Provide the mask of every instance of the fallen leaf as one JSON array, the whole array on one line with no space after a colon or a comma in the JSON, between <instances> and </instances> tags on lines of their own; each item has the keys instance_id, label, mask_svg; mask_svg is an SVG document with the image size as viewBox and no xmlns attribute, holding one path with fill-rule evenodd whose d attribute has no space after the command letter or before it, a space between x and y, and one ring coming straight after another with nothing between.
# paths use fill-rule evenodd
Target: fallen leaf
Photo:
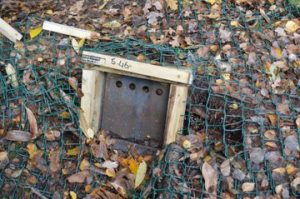
<instances>
[{"instance_id":1,"label":"fallen leaf","mask_svg":"<svg viewBox=\"0 0 300 199\"><path fill-rule=\"evenodd\" d=\"M77 173L76 173L68 177L67 179L69 183L83 183L89 174L89 172L87 171L82 171Z\"/></svg>"},{"instance_id":2,"label":"fallen leaf","mask_svg":"<svg viewBox=\"0 0 300 199\"><path fill-rule=\"evenodd\" d=\"M6 73L8 76L8 78L11 84L14 88L18 87L19 84L18 83L17 77L16 73L17 75L15 68L9 63L8 63L5 68L6 72Z\"/></svg>"},{"instance_id":3,"label":"fallen leaf","mask_svg":"<svg viewBox=\"0 0 300 199\"><path fill-rule=\"evenodd\" d=\"M67 155L70 156L77 156L80 152L80 147L74 147L74 148L67 150Z\"/></svg>"},{"instance_id":4,"label":"fallen leaf","mask_svg":"<svg viewBox=\"0 0 300 199\"><path fill-rule=\"evenodd\" d=\"M286 172L290 175L294 175L296 173L298 169L293 165L292 164L288 164L286 167Z\"/></svg>"},{"instance_id":5,"label":"fallen leaf","mask_svg":"<svg viewBox=\"0 0 300 199\"><path fill-rule=\"evenodd\" d=\"M38 129L37 122L36 118L31 110L25 106L26 111L28 120L29 121L30 131L32 133L32 137L33 139L37 137L39 134Z\"/></svg>"},{"instance_id":6,"label":"fallen leaf","mask_svg":"<svg viewBox=\"0 0 300 199\"><path fill-rule=\"evenodd\" d=\"M4 138L4 139L12 141L14 141L27 142L31 140L31 133L26 131L16 130L10 130L12 131L8 131L5 137Z\"/></svg>"},{"instance_id":7,"label":"fallen leaf","mask_svg":"<svg viewBox=\"0 0 300 199\"><path fill-rule=\"evenodd\" d=\"M143 181L145 177L147 169L147 165L145 161L141 161L143 162L139 164L135 179L135 188L137 188Z\"/></svg>"},{"instance_id":8,"label":"fallen leaf","mask_svg":"<svg viewBox=\"0 0 300 199\"><path fill-rule=\"evenodd\" d=\"M177 0L167 0L167 4L170 9L173 10L177 10L178 8Z\"/></svg>"},{"instance_id":9,"label":"fallen leaf","mask_svg":"<svg viewBox=\"0 0 300 199\"><path fill-rule=\"evenodd\" d=\"M285 28L286 32L290 34L296 32L300 27L298 24L293 21L288 21L285 26Z\"/></svg>"},{"instance_id":10,"label":"fallen leaf","mask_svg":"<svg viewBox=\"0 0 300 199\"><path fill-rule=\"evenodd\" d=\"M15 171L10 175L10 177L15 178L17 178L22 174L23 170L24 169L20 169Z\"/></svg>"},{"instance_id":11,"label":"fallen leaf","mask_svg":"<svg viewBox=\"0 0 300 199\"><path fill-rule=\"evenodd\" d=\"M276 126L277 124L277 116L274 114L268 114L268 118L270 122L272 125L272 126Z\"/></svg>"},{"instance_id":12,"label":"fallen leaf","mask_svg":"<svg viewBox=\"0 0 300 199\"><path fill-rule=\"evenodd\" d=\"M300 177L296 177L291 183L292 188L296 190L298 193L300 190L299 191L300 187L299 189L300 186Z\"/></svg>"},{"instance_id":13,"label":"fallen leaf","mask_svg":"<svg viewBox=\"0 0 300 199\"><path fill-rule=\"evenodd\" d=\"M118 168L119 164L118 166L118 162L114 162L112 161L106 160L101 166L105 168L111 169L115 169Z\"/></svg>"},{"instance_id":14,"label":"fallen leaf","mask_svg":"<svg viewBox=\"0 0 300 199\"><path fill-rule=\"evenodd\" d=\"M231 169L230 166L230 160L228 159L226 160L220 165L220 169L223 176L229 176L230 174Z\"/></svg>"},{"instance_id":15,"label":"fallen leaf","mask_svg":"<svg viewBox=\"0 0 300 199\"><path fill-rule=\"evenodd\" d=\"M2 151L1 153L0 151L0 170L1 170L5 168L8 163L9 165L9 161L8 154L6 151Z\"/></svg>"},{"instance_id":16,"label":"fallen leaf","mask_svg":"<svg viewBox=\"0 0 300 199\"><path fill-rule=\"evenodd\" d=\"M216 193L217 183L218 176L217 172L211 165L206 162L204 162L202 168L202 173L205 183L205 188L207 192L212 193Z\"/></svg>"},{"instance_id":17,"label":"fallen leaf","mask_svg":"<svg viewBox=\"0 0 300 199\"><path fill-rule=\"evenodd\" d=\"M103 27L112 29L119 28L121 26L120 22L116 21L118 20L114 20L103 24Z\"/></svg>"},{"instance_id":18,"label":"fallen leaf","mask_svg":"<svg viewBox=\"0 0 300 199\"><path fill-rule=\"evenodd\" d=\"M80 165L80 167L79 167L81 171L86 170L90 167L90 164L88 160L84 158L81 162Z\"/></svg>"},{"instance_id":19,"label":"fallen leaf","mask_svg":"<svg viewBox=\"0 0 300 199\"><path fill-rule=\"evenodd\" d=\"M272 170L272 171L281 175L284 175L286 171L286 169L282 167L278 168L276 168Z\"/></svg>"},{"instance_id":20,"label":"fallen leaf","mask_svg":"<svg viewBox=\"0 0 300 199\"><path fill-rule=\"evenodd\" d=\"M39 151L37 147L34 143L29 143L27 146L27 151L29 155L29 159L31 160L35 160L34 159L39 153Z\"/></svg>"},{"instance_id":21,"label":"fallen leaf","mask_svg":"<svg viewBox=\"0 0 300 199\"><path fill-rule=\"evenodd\" d=\"M259 148L253 148L251 152L250 153L250 160L255 163L258 164L262 163L264 160L265 151L263 149Z\"/></svg>"},{"instance_id":22,"label":"fallen leaf","mask_svg":"<svg viewBox=\"0 0 300 199\"><path fill-rule=\"evenodd\" d=\"M132 158L128 160L128 163L130 171L135 175L137 174L139 164L138 163L135 159Z\"/></svg>"},{"instance_id":23,"label":"fallen leaf","mask_svg":"<svg viewBox=\"0 0 300 199\"><path fill-rule=\"evenodd\" d=\"M60 153L59 149L55 150L50 151L49 157L50 163L50 171L54 173L58 172L61 168L60 163Z\"/></svg>"},{"instance_id":24,"label":"fallen leaf","mask_svg":"<svg viewBox=\"0 0 300 199\"><path fill-rule=\"evenodd\" d=\"M271 54L274 58L279 59L281 59L283 57L282 50L280 48L272 46L271 49Z\"/></svg>"},{"instance_id":25,"label":"fallen leaf","mask_svg":"<svg viewBox=\"0 0 300 199\"><path fill-rule=\"evenodd\" d=\"M36 37L42 32L43 28L41 27L36 27L38 28L31 29L29 32L30 38L33 39Z\"/></svg>"},{"instance_id":26,"label":"fallen leaf","mask_svg":"<svg viewBox=\"0 0 300 199\"><path fill-rule=\"evenodd\" d=\"M279 147L275 144L277 143L271 142L267 142L266 141L265 146L273 149L277 149Z\"/></svg>"},{"instance_id":27,"label":"fallen leaf","mask_svg":"<svg viewBox=\"0 0 300 199\"><path fill-rule=\"evenodd\" d=\"M290 135L286 137L284 142L285 148L287 148L292 151L300 151L300 149L298 141L295 135Z\"/></svg>"},{"instance_id":28,"label":"fallen leaf","mask_svg":"<svg viewBox=\"0 0 300 199\"><path fill-rule=\"evenodd\" d=\"M76 39L72 38L71 42L72 44L72 46L76 53L79 53L81 47L82 48L83 47L85 40L86 39L81 39L78 43Z\"/></svg>"},{"instance_id":29,"label":"fallen leaf","mask_svg":"<svg viewBox=\"0 0 300 199\"><path fill-rule=\"evenodd\" d=\"M212 5L217 2L215 1L217 0L204 0L207 2L211 4Z\"/></svg>"},{"instance_id":30,"label":"fallen leaf","mask_svg":"<svg viewBox=\"0 0 300 199\"><path fill-rule=\"evenodd\" d=\"M70 191L70 193L71 199L77 199L77 195L74 191Z\"/></svg>"},{"instance_id":31,"label":"fallen leaf","mask_svg":"<svg viewBox=\"0 0 300 199\"><path fill-rule=\"evenodd\" d=\"M191 147L191 142L188 140L184 140L182 144L183 148L188 149Z\"/></svg>"},{"instance_id":32,"label":"fallen leaf","mask_svg":"<svg viewBox=\"0 0 300 199\"><path fill-rule=\"evenodd\" d=\"M298 115L298 118L296 120L296 124L298 129L300 129L300 117Z\"/></svg>"},{"instance_id":33,"label":"fallen leaf","mask_svg":"<svg viewBox=\"0 0 300 199\"><path fill-rule=\"evenodd\" d=\"M277 106L277 111L281 113L282 114L288 115L290 112L290 110L288 104L280 103L278 103Z\"/></svg>"},{"instance_id":34,"label":"fallen leaf","mask_svg":"<svg viewBox=\"0 0 300 199\"><path fill-rule=\"evenodd\" d=\"M275 139L276 135L276 134L275 130L267 130L264 134L264 136L268 139L272 140Z\"/></svg>"},{"instance_id":35,"label":"fallen leaf","mask_svg":"<svg viewBox=\"0 0 300 199\"><path fill-rule=\"evenodd\" d=\"M246 182L242 184L242 191L245 192L249 192L253 191L255 187L255 183Z\"/></svg>"},{"instance_id":36,"label":"fallen leaf","mask_svg":"<svg viewBox=\"0 0 300 199\"><path fill-rule=\"evenodd\" d=\"M113 169L107 168L105 171L106 175L109 177L115 178L116 176L115 170Z\"/></svg>"}]
</instances>

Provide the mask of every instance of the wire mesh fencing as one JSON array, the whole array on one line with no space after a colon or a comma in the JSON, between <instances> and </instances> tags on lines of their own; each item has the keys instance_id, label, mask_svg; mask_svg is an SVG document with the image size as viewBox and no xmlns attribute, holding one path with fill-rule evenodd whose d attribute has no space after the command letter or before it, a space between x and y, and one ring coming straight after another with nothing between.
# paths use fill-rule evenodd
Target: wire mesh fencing
<instances>
[{"instance_id":1,"label":"wire mesh fencing","mask_svg":"<svg viewBox=\"0 0 300 199\"><path fill-rule=\"evenodd\" d=\"M152 44L136 39L111 39L95 43L89 42L81 49L137 60L141 54L144 62L181 67L191 67L194 72L194 81L189 90L189 95L183 128L176 142L166 147L151 164L145 182L137 190L125 180L132 179L131 173L122 173L121 168L117 173L120 178L107 174L102 163L108 160L118 162L120 167L129 164L132 159L148 159L130 152L130 158L126 154L122 156L110 147L111 141L107 134L97 134L95 140L87 141L79 126L81 71L84 66L80 61L80 54L76 53L72 46L71 39L65 36L44 32L33 40L29 40L26 34L24 41L13 44L4 38L0 39L0 161L0 185L3 198L36 198L40 197L55 198L69 197L70 191L75 192L79 198L209 198L276 198L298 198L300 194L299 158L300 128L300 89L299 33L287 31L287 23L298 13L293 6L283 10L273 8L271 3L264 4L266 13L260 10L238 5L229 1L223 1L217 6L210 6L201 1L196 1L196 9L185 1L179 1L179 10L186 6L190 7L190 14L174 15L170 12L166 20L174 30L181 24L185 36L184 40L177 40L182 45L191 40L196 41L196 46L181 48L175 48L168 45ZM26 33L42 21L38 17L34 17L25 22L15 25ZM31 131L32 113L37 121L37 130ZM289 5L284 1L279 1L278 5ZM29 131L37 134L28 135Z\"/></svg>"}]
</instances>

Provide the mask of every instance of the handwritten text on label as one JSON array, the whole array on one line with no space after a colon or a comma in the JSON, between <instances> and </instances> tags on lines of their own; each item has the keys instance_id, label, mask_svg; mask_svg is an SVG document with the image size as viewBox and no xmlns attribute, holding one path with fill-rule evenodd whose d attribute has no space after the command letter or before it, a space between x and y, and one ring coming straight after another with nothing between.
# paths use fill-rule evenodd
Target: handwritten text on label
<instances>
[{"instance_id":1,"label":"handwritten text on label","mask_svg":"<svg viewBox=\"0 0 300 199\"><path fill-rule=\"evenodd\" d=\"M86 63L95 64L100 64L98 65L105 64L110 64L123 68L128 69L132 66L126 61L124 61L118 58L111 58L107 59L99 56L95 56L87 55L83 54L82 57L82 61Z\"/></svg>"}]
</instances>

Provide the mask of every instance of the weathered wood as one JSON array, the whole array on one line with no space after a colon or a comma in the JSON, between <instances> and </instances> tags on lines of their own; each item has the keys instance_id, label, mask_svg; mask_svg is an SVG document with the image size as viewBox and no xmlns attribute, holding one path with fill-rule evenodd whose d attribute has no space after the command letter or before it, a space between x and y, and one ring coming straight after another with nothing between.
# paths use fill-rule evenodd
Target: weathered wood
<instances>
[{"instance_id":1,"label":"weathered wood","mask_svg":"<svg viewBox=\"0 0 300 199\"><path fill-rule=\"evenodd\" d=\"M86 30L73 27L65 25L47 21L44 21L43 25L43 29L46 30L58 33L76 37L91 40L97 40L100 36L100 34L96 32Z\"/></svg>"},{"instance_id":2,"label":"weathered wood","mask_svg":"<svg viewBox=\"0 0 300 199\"><path fill-rule=\"evenodd\" d=\"M170 89L168 106L166 122L165 135L164 144L166 145L171 143L175 141L177 133L181 131L183 126L186 104L188 92L188 87L184 85L177 85L171 84Z\"/></svg>"},{"instance_id":3,"label":"weathered wood","mask_svg":"<svg viewBox=\"0 0 300 199\"><path fill-rule=\"evenodd\" d=\"M192 78L192 74L190 70L184 69L179 69L172 67L166 67L160 66L129 60L123 58L105 55L87 51L83 51L82 56L82 61L85 63L97 65L102 68L107 68L112 69L126 73L136 74L144 77L147 79L151 78L155 78L159 81L160 80L165 80L176 83L191 84Z\"/></svg>"},{"instance_id":4,"label":"weathered wood","mask_svg":"<svg viewBox=\"0 0 300 199\"><path fill-rule=\"evenodd\" d=\"M20 33L7 23L1 18L0 19L0 33L2 34L10 40L15 43L17 40L21 40L22 39L22 35Z\"/></svg>"},{"instance_id":5,"label":"weathered wood","mask_svg":"<svg viewBox=\"0 0 300 199\"><path fill-rule=\"evenodd\" d=\"M90 128L91 129L95 132L99 130L100 120L102 109L102 97L104 89L105 80L104 75L106 75L102 72L97 71L93 70L83 70L82 81L82 91L84 95L81 99L81 109L82 111L80 115L81 119L81 128L85 131L86 131ZM85 132L86 136L89 133Z\"/></svg>"}]
</instances>

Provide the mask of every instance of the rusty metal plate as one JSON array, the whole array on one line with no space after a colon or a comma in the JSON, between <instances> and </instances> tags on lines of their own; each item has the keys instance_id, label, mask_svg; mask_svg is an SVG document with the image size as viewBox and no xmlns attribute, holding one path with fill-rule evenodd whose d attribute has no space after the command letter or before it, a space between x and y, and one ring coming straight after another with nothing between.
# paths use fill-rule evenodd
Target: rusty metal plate
<instances>
[{"instance_id":1,"label":"rusty metal plate","mask_svg":"<svg viewBox=\"0 0 300 199\"><path fill-rule=\"evenodd\" d=\"M111 74L107 74L103 102L103 106L101 128L111 131L116 137L148 146L159 147L163 144L165 123L169 94L169 84L152 81L133 77Z\"/></svg>"}]
</instances>

